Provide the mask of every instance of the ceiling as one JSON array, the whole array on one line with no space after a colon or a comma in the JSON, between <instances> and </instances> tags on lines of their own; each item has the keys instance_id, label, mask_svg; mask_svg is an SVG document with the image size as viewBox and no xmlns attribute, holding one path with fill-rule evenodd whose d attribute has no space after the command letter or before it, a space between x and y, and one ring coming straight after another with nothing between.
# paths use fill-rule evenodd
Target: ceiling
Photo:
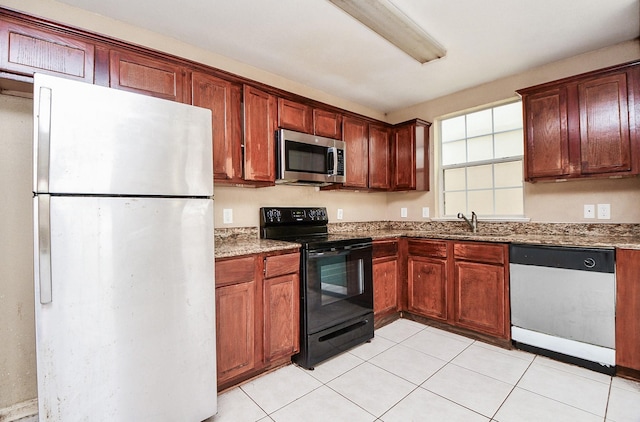
<instances>
[{"instance_id":1,"label":"ceiling","mask_svg":"<svg viewBox=\"0 0 640 422\"><path fill-rule=\"evenodd\" d=\"M65 3L165 35L379 111L389 112L568 57L636 38L640 33L640 6L637 0L390 0L446 48L448 54L444 58L421 65L326 0L169 0L59 0Z\"/></svg>"}]
</instances>

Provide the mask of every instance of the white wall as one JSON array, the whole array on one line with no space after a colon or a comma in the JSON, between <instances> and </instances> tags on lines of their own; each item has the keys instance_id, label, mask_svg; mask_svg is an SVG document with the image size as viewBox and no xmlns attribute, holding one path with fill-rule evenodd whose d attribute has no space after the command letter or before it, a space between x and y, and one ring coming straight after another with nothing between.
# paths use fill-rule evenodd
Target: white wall
<instances>
[{"instance_id":1,"label":"white wall","mask_svg":"<svg viewBox=\"0 0 640 422\"><path fill-rule=\"evenodd\" d=\"M603 222L640 223L640 182L640 178L635 177L630 179L581 180L558 183L525 183L524 190L525 216L536 222ZM516 97L516 90L573 75L626 62L640 59L640 42L634 40L566 59L526 71L522 73L429 101L401 110L389 114L388 119L391 123L400 122L416 117L432 122L441 116ZM425 194L411 193L398 193L388 194L388 214L391 220L400 220L399 207L408 207L410 221L423 206L429 206L432 212L438 205L436 177L433 164L430 169L431 173L431 191ZM587 220L583 218L583 204L611 203L611 220ZM437 141L436 124L431 126L431 157L437 157L438 150L433 148Z\"/></svg>"},{"instance_id":2,"label":"white wall","mask_svg":"<svg viewBox=\"0 0 640 422\"><path fill-rule=\"evenodd\" d=\"M35 344L33 270L32 258L33 250L31 164L32 146L32 101L22 98L0 95L0 409L19 402L33 398L36 394L35 361Z\"/></svg>"}]
</instances>

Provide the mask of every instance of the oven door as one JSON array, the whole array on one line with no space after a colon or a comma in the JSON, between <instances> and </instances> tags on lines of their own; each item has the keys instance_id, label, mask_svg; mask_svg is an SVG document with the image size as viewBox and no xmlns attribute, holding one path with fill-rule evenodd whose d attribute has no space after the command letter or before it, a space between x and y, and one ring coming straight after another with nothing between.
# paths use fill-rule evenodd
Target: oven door
<instances>
[{"instance_id":1,"label":"oven door","mask_svg":"<svg viewBox=\"0 0 640 422\"><path fill-rule=\"evenodd\" d=\"M311 334L372 311L373 307L372 262L372 245L369 241L360 244L338 248L312 249L303 252L303 266L302 270L304 315L307 334Z\"/></svg>"}]
</instances>

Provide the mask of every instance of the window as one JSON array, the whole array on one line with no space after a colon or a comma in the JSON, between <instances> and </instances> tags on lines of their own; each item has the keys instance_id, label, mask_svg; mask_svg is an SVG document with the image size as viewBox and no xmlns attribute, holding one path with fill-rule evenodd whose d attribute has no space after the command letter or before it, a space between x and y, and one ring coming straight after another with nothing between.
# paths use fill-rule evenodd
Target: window
<instances>
[{"instance_id":1,"label":"window","mask_svg":"<svg viewBox=\"0 0 640 422\"><path fill-rule=\"evenodd\" d=\"M442 217L454 217L460 212L467 214L474 210L479 216L503 218L523 216L523 175L522 171L523 141L522 103L518 101L440 120L441 158L441 185Z\"/></svg>"}]
</instances>

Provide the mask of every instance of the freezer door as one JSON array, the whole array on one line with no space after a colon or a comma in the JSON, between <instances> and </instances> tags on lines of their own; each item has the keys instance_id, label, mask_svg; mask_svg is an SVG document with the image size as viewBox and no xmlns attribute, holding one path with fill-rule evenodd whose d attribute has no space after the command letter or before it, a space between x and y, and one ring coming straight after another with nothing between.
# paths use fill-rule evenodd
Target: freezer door
<instances>
[{"instance_id":1,"label":"freezer door","mask_svg":"<svg viewBox=\"0 0 640 422\"><path fill-rule=\"evenodd\" d=\"M209 199L97 197L50 197L49 206L41 207L39 196L33 199L37 222L50 223L50 281L40 279L39 257L36 253L35 286L39 414L42 421L171 421L200 422L216 413L216 368L213 227L213 201ZM51 285L50 303L41 304L40 284ZM50 215L40 215L48 207Z\"/></svg>"},{"instance_id":2,"label":"freezer door","mask_svg":"<svg viewBox=\"0 0 640 422\"><path fill-rule=\"evenodd\" d=\"M36 74L34 78L34 192L69 194L144 195L177 196L211 196L213 191L211 111L188 105L47 75Z\"/></svg>"}]
</instances>

